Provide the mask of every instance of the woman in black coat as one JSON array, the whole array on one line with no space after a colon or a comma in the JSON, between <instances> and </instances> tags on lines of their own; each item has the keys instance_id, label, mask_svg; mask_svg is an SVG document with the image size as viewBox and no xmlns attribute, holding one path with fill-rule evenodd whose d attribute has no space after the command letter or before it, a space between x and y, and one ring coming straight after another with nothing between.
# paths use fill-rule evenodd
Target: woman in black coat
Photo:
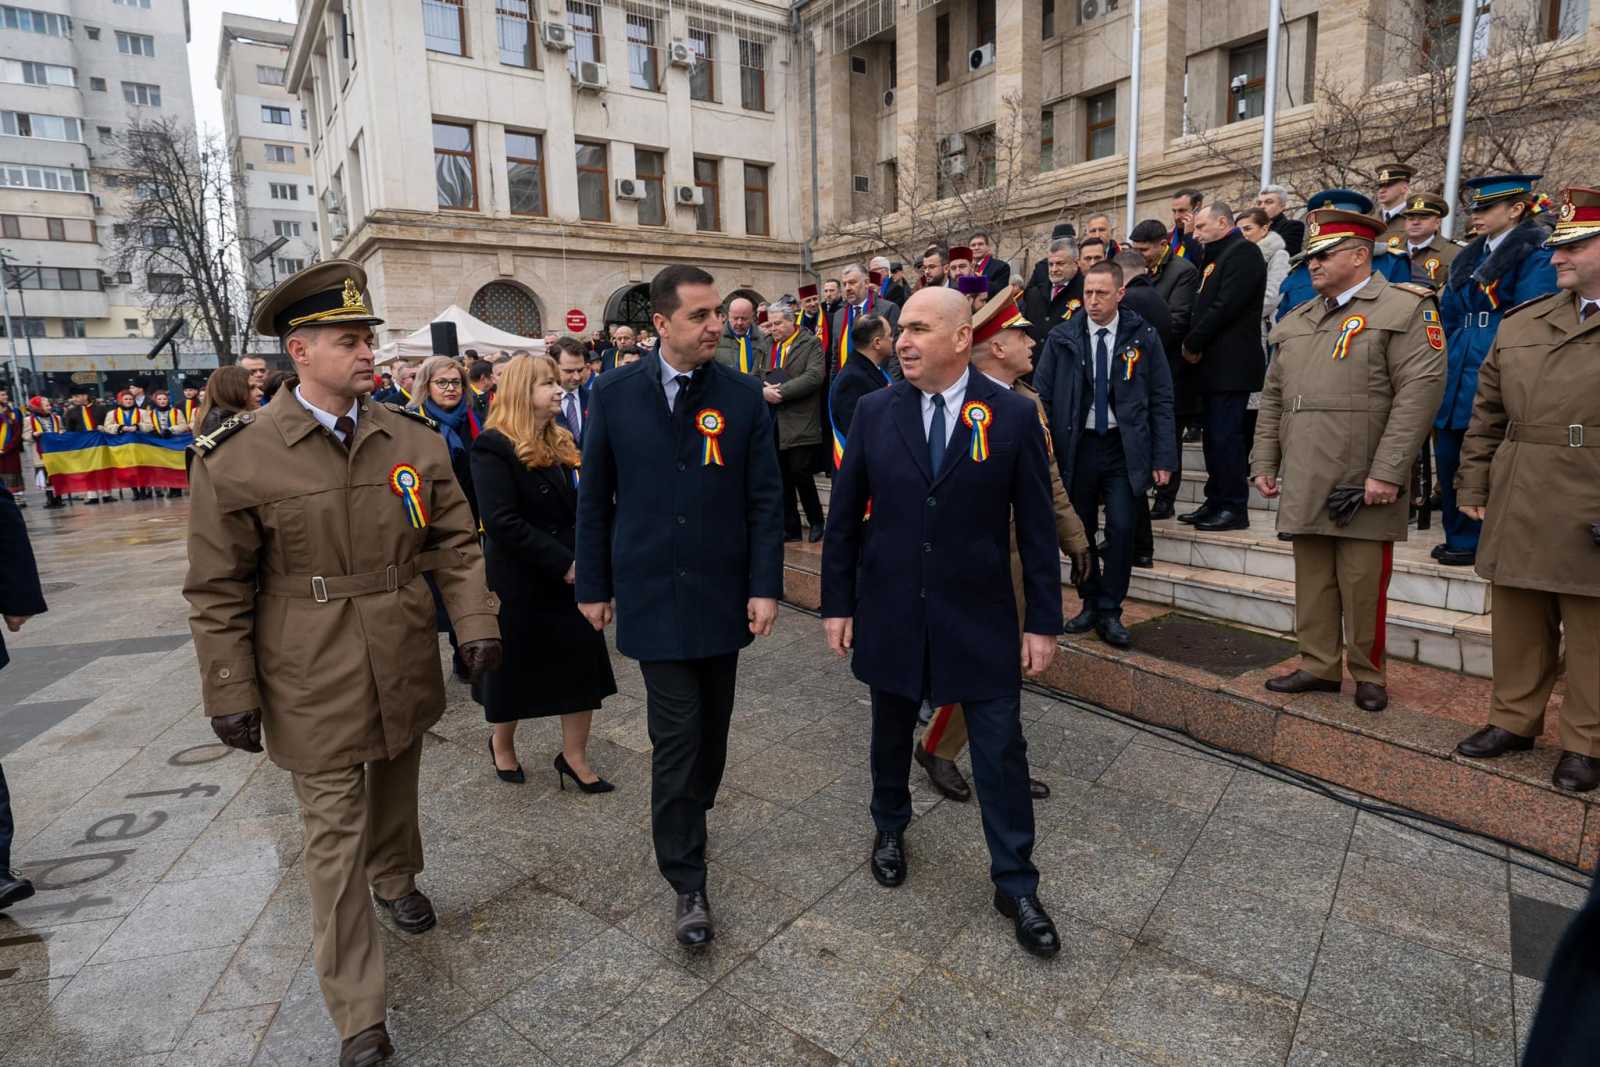
<instances>
[{"instance_id":1,"label":"woman in black coat","mask_svg":"<svg viewBox=\"0 0 1600 1067\"><path fill-rule=\"evenodd\" d=\"M604 635L592 628L577 609L573 583L578 453L570 433L556 422L563 394L555 361L546 355L514 357L504 368L488 423L471 450L471 465L485 537L484 545L488 585L501 599L499 622L506 653L503 667L485 675L475 692L494 731L490 746L498 776L508 782L525 780L513 746L517 721L560 714L564 749L553 761L563 788L569 776L583 792L606 792L614 788L590 768L586 750L593 710L617 690Z\"/></svg>"}]
</instances>

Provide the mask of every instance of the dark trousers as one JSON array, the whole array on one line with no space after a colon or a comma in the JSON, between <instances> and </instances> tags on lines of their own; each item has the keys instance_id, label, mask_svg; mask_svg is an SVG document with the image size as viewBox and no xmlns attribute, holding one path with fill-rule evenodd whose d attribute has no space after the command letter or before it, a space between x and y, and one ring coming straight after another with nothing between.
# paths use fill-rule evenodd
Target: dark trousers
<instances>
[{"instance_id":1,"label":"dark trousers","mask_svg":"<svg viewBox=\"0 0 1600 1067\"><path fill-rule=\"evenodd\" d=\"M785 534L793 538L801 532L800 511L796 504L796 496L804 510L807 525L818 526L824 522L819 494L815 482L816 446L800 446L794 448L780 449L778 455L783 482Z\"/></svg>"},{"instance_id":2,"label":"dark trousers","mask_svg":"<svg viewBox=\"0 0 1600 1067\"><path fill-rule=\"evenodd\" d=\"M1204 395L1203 446L1208 475L1205 491L1205 505L1215 511L1226 510L1242 512L1248 507L1248 463L1250 442L1246 435L1246 413L1249 393L1244 391L1209 392Z\"/></svg>"},{"instance_id":3,"label":"dark trousers","mask_svg":"<svg viewBox=\"0 0 1600 1067\"><path fill-rule=\"evenodd\" d=\"M1171 503L1176 501L1183 478L1183 436L1186 424L1191 421L1189 416L1180 413L1186 408L1175 395L1175 416L1173 420L1173 435L1174 455L1178 458L1167 485L1155 489L1155 500ZM1175 392L1178 378L1176 370L1174 370ZM1148 517L1144 524L1148 531Z\"/></svg>"},{"instance_id":4,"label":"dark trousers","mask_svg":"<svg viewBox=\"0 0 1600 1067\"><path fill-rule=\"evenodd\" d=\"M981 817L991 859L991 879L1001 892L1011 896L1033 895L1037 890L1039 875L1031 860L1035 836L1033 803L1030 795L1026 746L1020 723L1020 690L1002 699L963 702ZM909 782L915 731L922 702L874 688L872 698L871 772L872 776L871 814L878 831L903 831L913 816Z\"/></svg>"},{"instance_id":5,"label":"dark trousers","mask_svg":"<svg viewBox=\"0 0 1600 1067\"><path fill-rule=\"evenodd\" d=\"M2 765L0 767L0 877L4 876L10 867L11 850L14 837L14 823L9 792Z\"/></svg>"},{"instance_id":6,"label":"dark trousers","mask_svg":"<svg viewBox=\"0 0 1600 1067\"><path fill-rule=\"evenodd\" d=\"M1129 587L1138 509L1129 478L1120 430L1114 429L1104 434L1085 432L1078 441L1069 494L1073 506L1084 525L1091 544L1091 558L1088 574L1078 591L1086 607L1102 615L1118 616ZM1096 547L1100 506L1104 504L1106 537L1103 549Z\"/></svg>"},{"instance_id":7,"label":"dark trousers","mask_svg":"<svg viewBox=\"0 0 1600 1067\"><path fill-rule=\"evenodd\" d=\"M659 870L679 894L705 888L706 812L713 807L726 764L729 727L734 700L738 653L696 660L640 662L647 691L647 723L652 745L652 831Z\"/></svg>"},{"instance_id":8,"label":"dark trousers","mask_svg":"<svg viewBox=\"0 0 1600 1067\"><path fill-rule=\"evenodd\" d=\"M1483 523L1468 518L1459 511L1454 480L1460 465L1461 450L1466 430L1452 429L1437 429L1435 436L1435 451L1437 466L1437 478L1442 490L1442 520L1447 548L1458 550L1476 552Z\"/></svg>"}]
</instances>

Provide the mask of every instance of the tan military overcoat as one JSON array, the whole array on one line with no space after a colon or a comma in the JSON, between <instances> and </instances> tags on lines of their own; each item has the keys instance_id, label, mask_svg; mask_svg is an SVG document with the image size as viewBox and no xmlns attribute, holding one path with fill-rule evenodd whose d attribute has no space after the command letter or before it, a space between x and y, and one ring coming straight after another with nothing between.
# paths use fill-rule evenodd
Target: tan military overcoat
<instances>
[{"instance_id":1,"label":"tan military overcoat","mask_svg":"<svg viewBox=\"0 0 1600 1067\"><path fill-rule=\"evenodd\" d=\"M1448 278L1450 266L1463 247L1435 233L1426 246L1412 251L1403 234L1399 252L1403 255L1409 255L1411 280L1437 290L1442 287Z\"/></svg>"},{"instance_id":2,"label":"tan military overcoat","mask_svg":"<svg viewBox=\"0 0 1600 1067\"><path fill-rule=\"evenodd\" d=\"M1278 346L1263 391L1250 467L1252 476L1273 475L1281 485L1278 531L1385 541L1406 540L1411 466L1439 408L1444 386L1445 343L1435 298L1420 287L1396 286L1375 273L1344 307L1329 312L1322 297L1308 301L1281 319L1268 338ZM1349 525L1340 529L1328 516L1326 500L1335 487L1362 488L1367 477L1402 486L1396 503L1362 507ZM1348 336L1348 345L1336 345L1342 335Z\"/></svg>"},{"instance_id":3,"label":"tan military overcoat","mask_svg":"<svg viewBox=\"0 0 1600 1067\"><path fill-rule=\"evenodd\" d=\"M1483 577L1499 584L1583 596L1600 596L1600 546L1595 545L1589 527L1600 520L1600 314L1580 325L1576 298L1564 290L1507 312L1479 372L1478 389L1456 479L1459 505L1487 507L1475 568Z\"/></svg>"},{"instance_id":4,"label":"tan military overcoat","mask_svg":"<svg viewBox=\"0 0 1600 1067\"><path fill-rule=\"evenodd\" d=\"M349 451L296 399L291 381L249 423L194 460L185 594L202 675L204 710L210 717L260 709L267 751L274 762L291 771L316 772L399 755L442 715L444 700L434 602L420 570L431 571L461 642L498 638L497 600L487 589L471 511L453 475L440 434L419 420L363 397ZM416 529L390 479L399 465L414 467L426 524Z\"/></svg>"}]
</instances>

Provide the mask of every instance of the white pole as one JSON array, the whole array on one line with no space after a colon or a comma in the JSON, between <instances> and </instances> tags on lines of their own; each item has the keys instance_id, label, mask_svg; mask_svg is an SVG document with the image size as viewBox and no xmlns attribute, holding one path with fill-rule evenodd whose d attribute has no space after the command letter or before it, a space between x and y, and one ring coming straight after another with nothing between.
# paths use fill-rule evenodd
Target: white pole
<instances>
[{"instance_id":1,"label":"white pole","mask_svg":"<svg viewBox=\"0 0 1600 1067\"><path fill-rule=\"evenodd\" d=\"M1137 210L1139 133L1142 56L1142 9L1141 0L1134 0L1132 18L1130 93L1130 118L1127 148L1128 163L1126 205L1123 232L1129 232L1135 223Z\"/></svg>"},{"instance_id":2,"label":"white pole","mask_svg":"<svg viewBox=\"0 0 1600 1067\"><path fill-rule=\"evenodd\" d=\"M1441 229L1444 237L1449 238L1455 234L1455 223L1459 215L1458 207L1462 151L1466 124L1475 31L1475 21L1479 0L1462 0L1455 78L1444 192L1444 197L1452 212L1442 220Z\"/></svg>"},{"instance_id":3,"label":"white pole","mask_svg":"<svg viewBox=\"0 0 1600 1067\"><path fill-rule=\"evenodd\" d=\"M1260 182L1262 186L1271 185L1273 174L1275 128L1278 94L1278 64L1281 15L1281 0L1269 0L1267 42L1262 160Z\"/></svg>"},{"instance_id":4,"label":"white pole","mask_svg":"<svg viewBox=\"0 0 1600 1067\"><path fill-rule=\"evenodd\" d=\"M13 387L16 392L16 399L26 401L19 369L14 325L9 312L9 290L6 284L6 259L0 255L0 306L0 311L3 315L9 348L9 357Z\"/></svg>"}]
</instances>

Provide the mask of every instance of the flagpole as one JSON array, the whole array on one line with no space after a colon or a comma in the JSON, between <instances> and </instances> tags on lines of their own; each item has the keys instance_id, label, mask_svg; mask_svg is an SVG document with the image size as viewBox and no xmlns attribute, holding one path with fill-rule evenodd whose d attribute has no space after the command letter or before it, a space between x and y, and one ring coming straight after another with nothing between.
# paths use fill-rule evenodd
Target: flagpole
<instances>
[{"instance_id":1,"label":"flagpole","mask_svg":"<svg viewBox=\"0 0 1600 1067\"><path fill-rule=\"evenodd\" d=\"M1275 125L1278 95L1278 63L1281 16L1281 0L1269 0L1268 17L1263 136L1262 149L1262 161L1260 183L1263 187L1272 184L1274 156Z\"/></svg>"},{"instance_id":2,"label":"flagpole","mask_svg":"<svg viewBox=\"0 0 1600 1067\"><path fill-rule=\"evenodd\" d=\"M1132 21L1130 88L1130 118L1127 150L1128 162L1124 233L1131 232L1137 215L1139 132L1142 58L1142 0L1133 0Z\"/></svg>"},{"instance_id":3,"label":"flagpole","mask_svg":"<svg viewBox=\"0 0 1600 1067\"><path fill-rule=\"evenodd\" d=\"M1444 197L1451 210L1441 222L1441 232L1446 239L1454 236L1458 210L1461 163L1466 122L1477 9L1480 0L1462 0L1452 110L1444 188Z\"/></svg>"},{"instance_id":4,"label":"flagpole","mask_svg":"<svg viewBox=\"0 0 1600 1067\"><path fill-rule=\"evenodd\" d=\"M23 402L22 406L26 407L24 389L20 375L14 325L9 312L9 292L5 276L7 272L4 266L4 259L0 257L0 302L3 306L3 316L9 348L9 357L13 387L16 391L16 399Z\"/></svg>"}]
</instances>

